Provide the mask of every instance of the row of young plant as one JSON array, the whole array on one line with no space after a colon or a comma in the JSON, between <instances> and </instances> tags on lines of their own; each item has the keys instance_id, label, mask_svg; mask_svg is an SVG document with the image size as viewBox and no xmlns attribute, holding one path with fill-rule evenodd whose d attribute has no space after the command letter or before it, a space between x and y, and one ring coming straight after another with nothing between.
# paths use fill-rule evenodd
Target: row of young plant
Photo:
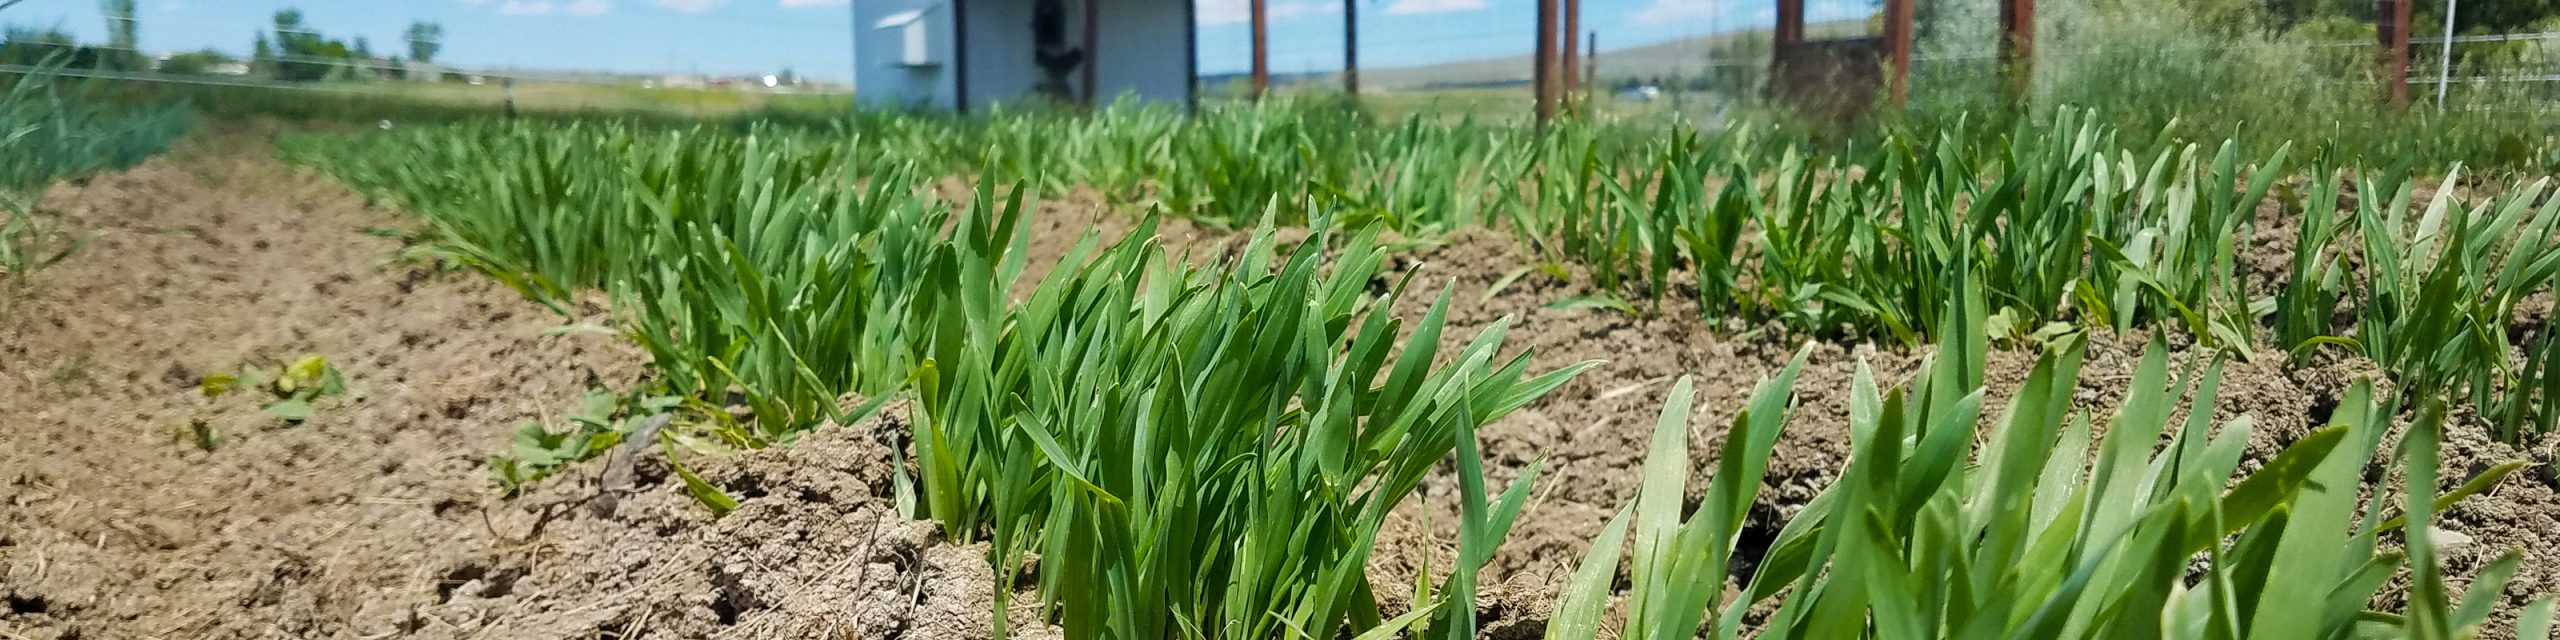
<instances>
[{"instance_id":1,"label":"row of young plant","mask_svg":"<svg viewBox=\"0 0 2560 640\"><path fill-rule=\"evenodd\" d=\"M2386 449L2400 405L2366 379L2353 384L2331 419L2237 478L2254 425L2247 415L2213 425L2222 361L2199 349L2176 376L2158 339L2147 348L2123 400L2101 431L2073 402L2086 342L2076 331L2046 340L2034 369L1983 431L1985 316L1978 291L1959 275L1933 358L1904 386L1883 389L1862 362L1848 391L1852 452L1838 479L1785 523L1746 577L1731 573L1746 514L1754 504L1771 450L1785 427L1801 355L1777 377L1763 381L1731 423L1703 498L1683 516L1693 389L1685 377L1675 385L1655 429L1639 495L1605 529L1559 596L1547 638L2480 638L2518 567L2521 550L2511 550L2480 569L2458 595L2450 588L2435 542L2434 514L2495 484L2525 463L2496 465L2439 496L2439 450L2446 406L2429 399ZM2553 601L2545 596L2513 611L2518 638L2550 638ZM2387 583L2407 587L2399 611L2367 610ZM1622 601L1613 583L1623 566L1627 587ZM2185 419L2171 419L2181 398L2188 399Z\"/></svg>"},{"instance_id":2,"label":"row of young plant","mask_svg":"<svg viewBox=\"0 0 2560 640\"><path fill-rule=\"evenodd\" d=\"M1438 625L1464 637L1472 610L1427 603L1472 601L1473 575L1522 509L1534 473L1500 490L1485 487L1472 431L1541 396L1590 364L1532 373L1527 355L1504 352L1502 327L1487 329L1455 354L1440 352L1446 299L1414 324L1386 312L1407 288L1373 289L1387 262L1375 232L1331 233L1285 248L1265 231L1223 262L1202 266L1166 253L1148 226L1110 244L1091 234L1019 304L1011 297L1025 258L1024 191L983 187L956 213L912 171L854 175L833 149L718 131L642 132L615 126L484 125L292 139L284 152L429 219L444 253L565 310L584 288L611 290L619 323L652 352L659 401L594 413L568 434L535 429L536 450L495 464L512 484L609 449L659 409L736 447L768 446L829 420L846 423L893 397L913 396L912 475L900 474L900 496L956 540L990 540L1002 576L1037 554L1047 610L1072 638L1259 637ZM1367 555L1386 514L1452 454L1464 471L1467 563L1458 574L1406 598L1382 599L1367 582ZM1382 600L1425 603L1400 620L1381 620ZM742 423L725 410L732 396L753 409ZM873 400L848 410L835 403L846 392Z\"/></svg>"},{"instance_id":3,"label":"row of young plant","mask_svg":"<svg viewBox=\"0 0 2560 640\"><path fill-rule=\"evenodd\" d=\"M1634 149L1663 132L1657 127L1583 124L1561 125L1545 133L1511 123L1416 116L1382 122L1343 104L1314 96L1258 104L1207 105L1190 114L1163 104L1121 102L1082 116L1063 116L1053 111L996 109L966 118L895 112L860 112L838 127L802 128L839 139L855 135L865 157L915 166L928 173L1032 185L1036 194L1055 197L1085 187L1123 204L1158 204L1193 220L1228 229L1251 228L1268 214L1282 224L1303 224L1319 211L1346 224L1379 223L1405 236L1425 236L1495 221L1518 198L1535 160L1561 149ZM1762 136L1779 136L1784 129L1762 127Z\"/></svg>"},{"instance_id":4,"label":"row of young plant","mask_svg":"<svg viewBox=\"0 0 2560 640\"><path fill-rule=\"evenodd\" d=\"M1473 602L1474 576L1520 513L1536 475L1534 468L1500 491L1487 487L1473 430L1543 396L1593 363L1532 373L1527 354L1504 353L1506 322L1484 329L1454 353L1441 352L1448 291L1412 326L1386 310L1409 291L1411 273L1379 291L1387 256L1374 231L1316 238L1287 249L1258 232L1232 259L1201 267L1165 253L1147 223L1106 248L1091 234L1062 263L1089 266L1055 271L1010 315L970 315L968 326L941 333L915 384L925 419L916 429L918 466L930 513L957 537L981 526L992 529L1000 572L1016 571L1028 551L1040 554L1042 593L1070 638L1250 637L1382 633L1423 625L1472 638L1473 607L1438 605ZM1390 511L1454 453L1460 482L1460 558L1446 581L1396 599L1416 605L1399 620L1384 620L1368 576L1368 556ZM949 282L942 285L968 295L1002 295Z\"/></svg>"},{"instance_id":5,"label":"row of young plant","mask_svg":"<svg viewBox=\"0 0 2560 640\"><path fill-rule=\"evenodd\" d=\"M2551 430L2560 412L2543 410L2547 333L2516 330L2514 305L2550 285L2555 263L2534 260L2556 243L2539 185L2473 204L2439 197L2415 211L2403 196L2422 182L2400 169L2368 170L2337 157L2297 158L2288 145L2248 158L2237 140L2131 148L2090 112L2063 110L2047 121L2002 128L1959 122L1881 136L1878 143L1817 153L1781 127L1740 126L1707 134L1684 127L1568 123L1541 134L1517 126L1414 118L1382 125L1324 102L1218 107L1190 116L1159 106L1120 104L1088 117L1002 111L968 119L901 113L865 113L832 127L748 127L751 138L810 167L847 165L846 174L968 175L985 184L1028 184L1036 197L1091 187L1135 208L1155 206L1216 226L1242 229L1267 218L1283 223L1379 224L1411 238L1485 225L1515 233L1541 269L1561 275L1579 263L1602 294L1566 302L1642 313L1692 289L1705 320L1768 324L1802 335L1925 344L1945 294L1937 279L1964 249L1996 304L1994 335L2009 340L2057 325L2175 327L2210 345L2246 349L2265 343L2298 358L2337 348L2381 362L2409 394L2451 392L2501 416L2509 441ZM2273 295L2245 288L2240 251L2288 219L2304 249ZM549 157L616 152L608 148L554 149ZM2348 214L2333 218L2343 194L2355 194Z\"/></svg>"},{"instance_id":6,"label":"row of young plant","mask_svg":"<svg viewBox=\"0 0 2560 640\"><path fill-rule=\"evenodd\" d=\"M189 119L182 107L168 105L138 109L90 98L88 87L62 79L43 68L33 73L0 75L0 311L6 311L6 299L37 270L64 259L86 242L86 236L72 235L36 215L35 209L46 187L58 179L130 166L165 150L188 129Z\"/></svg>"},{"instance_id":7,"label":"row of young plant","mask_svg":"<svg viewBox=\"0 0 2560 640\"><path fill-rule=\"evenodd\" d=\"M924 179L900 168L865 175L850 158L848 145L820 143L810 136L758 130L738 134L714 128L666 131L604 123L479 122L360 135L297 135L282 142L281 153L426 219L441 257L474 268L567 315L584 294L606 292L620 326L650 351L657 375L653 398L713 427L708 431L732 446L762 446L839 415L839 396L885 397L908 384L933 314L927 280L964 262L987 274L1010 253L1022 203L985 189L959 208L920 189ZM601 439L551 443L567 449L600 451L612 445L610 434ZM743 421L724 409L733 397L753 410ZM528 468L519 480L533 480L546 469Z\"/></svg>"},{"instance_id":8,"label":"row of young plant","mask_svg":"<svg viewBox=\"0 0 2560 640\"><path fill-rule=\"evenodd\" d=\"M1261 233L1226 261L1202 266L1166 253L1147 224L1114 242L1091 234L1019 303L1009 302L1024 259L1023 191L983 188L955 213L910 172L852 176L826 152L749 135L497 124L294 140L287 153L427 217L449 255L560 306L586 288L610 288L625 326L651 350L676 409L739 445L759 447L838 414L834 394L916 398L912 471L899 490L955 539L990 539L1001 576L1038 555L1045 610L1074 638L1263 637L1335 634L1472 637L1474 572L1494 551L1534 485L1534 469L1500 490L1485 485L1472 431L1554 388L1587 364L1539 374L1502 349L1503 325L1488 328L1455 354L1440 354L1448 291L1413 327L1383 310L1409 291L1411 273L1387 287L1377 231L1322 235L1290 248ZM2439 500L2401 500L2414 510L2386 520L2388 500L2356 501L2366 461L2377 455L2397 401L2359 385L2334 421L2234 484L2247 420L2214 427L2206 410L2172 426L2167 407L2190 388L2197 408L2213 406L2216 368L2169 379L2160 349L2148 352L2129 397L2093 450L2091 417L2069 410L2080 350L2075 333L2060 334L1983 445L1974 445L1990 319L1979 296L1992 289L1960 247L1931 326L1940 354L1908 391L1883 392L1863 373L1852 390L1855 451L1841 481L1786 525L1739 598L1723 597L1735 542L1791 403L1793 370L1762 386L1731 432L1699 513L1681 522L1688 385L1673 391L1637 503L1602 536L1563 596L1549 637L1597 637L1626 534L1636 538L1623 634L1686 638L1703 624L1718 637L2092 637L2454 637L2485 620L2514 561L2498 562L2455 601L2426 540L2431 509L2487 487L2517 467L2499 466ZM1387 513L1452 454L1463 494L1459 560L1444 582L1382 599L1365 575L1366 556ZM2428 409L2400 442L2408 495L2433 495L2438 409ZM2413 587L2406 613L2364 612L2373 592L2405 569ZM630 423L598 410L579 439L607 448ZM734 393L754 407L752 424L732 424L716 406ZM2539 602L2520 617L2525 637L2545 637L2549 606ZM2209 568L2192 580L2186 567L2201 552ZM1414 605L1390 620L1381 601ZM1747 614L1774 601L1774 617Z\"/></svg>"},{"instance_id":9,"label":"row of young plant","mask_svg":"<svg viewBox=\"0 0 2560 640\"><path fill-rule=\"evenodd\" d=\"M1692 285L1704 319L1769 323L1806 336L1888 339L1914 346L1935 338L1933 315L1951 291L1937 275L1959 267L1975 270L1995 310L1991 333L2005 340L2070 326L2124 330L2143 325L2180 329L2202 343L2247 355L2261 343L2297 360L2336 348L2380 363L2409 399L2449 393L2497 416L2507 441L2550 432L2560 415L2541 402L2555 386L2549 332L2519 325L2518 304L2549 291L2560 272L2560 199L2549 198L2546 179L2470 201L2455 197L2463 168L2451 167L2424 201L2412 201L2424 181L2404 171L2355 169L2325 157L2296 174L2289 145L2262 159L2242 159L2236 141L2135 151L2118 146L2114 132L2066 112L2049 124L2019 128L1990 145L1967 144L1977 136L1944 134L1932 141L1893 137L1869 152L1817 157L1786 150L1774 164L1754 164L1749 137L1727 137L1719 149L1691 136L1674 136L1615 156L1595 148L1532 172L1525 204L1507 215L1531 252L1547 264L1587 265L1601 305L1639 313ZM2246 287L2242 252L2287 222L2294 227L2292 263L2260 292Z\"/></svg>"}]
</instances>

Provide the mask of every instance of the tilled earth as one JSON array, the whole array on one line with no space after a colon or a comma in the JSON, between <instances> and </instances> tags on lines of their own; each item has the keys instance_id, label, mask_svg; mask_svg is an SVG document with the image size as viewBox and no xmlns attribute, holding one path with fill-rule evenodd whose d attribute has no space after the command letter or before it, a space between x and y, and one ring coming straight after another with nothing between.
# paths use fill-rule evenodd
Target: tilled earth
<instances>
[{"instance_id":1,"label":"tilled earth","mask_svg":"<svg viewBox=\"0 0 2560 640\"><path fill-rule=\"evenodd\" d=\"M135 169L55 187L44 209L97 241L38 279L0 325L0 638L252 637L451 638L985 637L995 591L1029 584L990 575L982 547L943 541L933 526L902 519L886 499L893 438L907 414L894 406L869 423L820 429L791 447L686 461L689 468L741 499L741 509L716 520L686 495L654 453L634 464L639 490L608 510L595 503L602 462L575 467L516 499L500 498L485 464L522 424L571 413L585 390L626 388L645 375L645 355L608 330L600 303L564 318L474 274L410 258L396 232L416 224L306 172L275 163L259 134L233 131L205 137ZM1674 378L1697 375L1702 407L1690 421L1700 486L1725 422L1757 380L1782 366L1796 346L1737 327L1707 327L1684 301L1648 318L1544 306L1581 289L1535 274L1487 297L1487 288L1525 260L1502 234L1468 231L1396 259L1431 285L1454 283L1448 351L1505 315L1515 319L1510 342L1547 368L1592 358L1609 362L1482 432L1492 475L1501 482L1541 457L1548 462L1534 500L1487 571L1488 597L1478 605L1489 636L1536 637L1553 591L1604 523L1634 494L1650 427ZM1828 484L1848 454L1846 388L1860 360L1890 384L1911 374L1923 354L1866 345L1817 344L1800 383L1797 416L1782 439L1746 541L1773 535L1780 519ZM2560 587L2560 499L2538 468L2452 510L2444 527L2467 537L2447 561L2463 577L2510 548L2529 553L2507 605ZM2251 415L2259 426L2252 455L2270 455L2324 417L2364 364L2347 359L2293 369L2276 359L2229 363L2217 416ZM255 391L207 399L197 387L203 376L289 360L319 353L345 372L348 394L319 402L310 420L290 424L261 409ZM1454 554L1454 482L1440 476L1395 517L1371 567L1386 594L1424 565L1444 571ZM1087 229L1117 232L1131 223L1085 194L1041 206L1032 253L1036 277ZM2146 337L2095 339L2080 386L2082 410L2113 411ZM2506 459L2550 457L2495 444L2466 418L2446 446L2448 484ZM2033 353L2001 350L1991 356L1989 405L2003 402L2032 364ZM1228 236L1169 221L1160 232L1174 245L1208 247ZM1026 591L1016 596L1015 631L1043 636ZM1398 311L1417 315L1430 300L1414 298Z\"/></svg>"}]
</instances>

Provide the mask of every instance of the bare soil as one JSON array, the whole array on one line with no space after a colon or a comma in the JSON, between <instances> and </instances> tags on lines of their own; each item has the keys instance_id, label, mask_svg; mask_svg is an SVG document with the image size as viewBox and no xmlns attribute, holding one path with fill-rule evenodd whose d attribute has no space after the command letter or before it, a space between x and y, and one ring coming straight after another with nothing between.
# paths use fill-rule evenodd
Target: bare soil
<instances>
[{"instance_id":1,"label":"bare soil","mask_svg":"<svg viewBox=\"0 0 2560 640\"><path fill-rule=\"evenodd\" d=\"M646 451L633 466L638 489L605 511L595 503L605 461L578 465L516 499L500 498L485 464L523 423L569 412L588 387L625 388L645 375L645 355L610 333L552 328L607 322L598 304L566 319L474 274L402 258L402 241L366 231L415 225L324 180L269 160L263 139L236 132L196 141L171 157L53 191L45 207L77 228L104 233L89 249L45 274L0 330L0 525L0 637L984 638L997 592L1014 593L1016 631L1042 635L1023 580L992 576L982 547L944 541L933 525L905 520L889 500L890 435L905 427L900 406L862 424L818 429L789 447L680 460L687 468L741 500L740 510L716 518L684 492L665 457ZM1701 408L1690 418L1697 492L1728 420L1758 380L1782 367L1798 346L1775 331L1706 326L1686 299L1644 316L1545 307L1582 286L1535 272L1489 296L1487 288L1526 261L1505 234L1472 230L1397 257L1397 268L1421 270L1421 293L1452 286L1448 350L1508 315L1513 349L1533 349L1542 368L1595 358L1608 363L1482 432L1489 471L1499 483L1544 459L1536 497L1489 568L1478 611L1489 637L1537 637L1553 592L1609 517L1634 496L1650 429L1673 379L1696 375ZM1744 542L1746 562L1786 516L1831 482L1849 452L1845 389L1862 360L1888 385L1905 380L1926 352L1818 342L1799 383L1796 415L1778 448ZM2548 473L2535 469L2453 509L2442 526L2469 539L2450 547L2449 565L2464 577L2511 548L2530 554L2506 604L2560 590L2560 505ZM2270 455L2323 420L2365 363L2338 357L2300 368L2265 358L2228 363L2217 417L2254 417L2253 458ZM322 353L346 373L350 390L298 425L272 417L251 396L202 397L201 376ZM1444 573L1455 554L1454 480L1439 476L1393 518L1371 567L1381 593L1399 593L1422 566ZM1036 282L1087 229L1114 237L1133 223L1083 193L1041 205L1025 281ZM2097 337L2084 370L2077 404L2102 416L2119 403L2147 336ZM2478 419L2462 419L2447 442L2447 486L2503 460L2552 456L2491 443ZM2005 401L2034 362L2031 351L1997 350L1990 359L1990 407ZM1234 236L1169 220L1159 231L1174 248L1205 251ZM221 436L209 452L184 436L200 423ZM2251 251L2289 256L2290 234ZM1416 316L1431 300L1415 294L1398 311ZM2283 258L2251 258L2252 269L2281 269Z\"/></svg>"},{"instance_id":2,"label":"bare soil","mask_svg":"<svg viewBox=\"0 0 2560 640\"><path fill-rule=\"evenodd\" d=\"M570 412L588 387L624 388L640 376L645 354L611 333L545 331L572 323L475 274L396 259L401 243L366 231L413 224L401 214L373 209L338 186L267 159L264 141L233 133L127 171L53 189L44 209L100 238L83 252L44 274L0 333L0 505L0 638L493 637L983 637L991 578L980 553L932 542L931 527L894 518L881 500L889 457L867 429L894 427L899 411L866 426L817 432L802 447L697 461L698 473L746 500L741 510L716 520L671 482L663 459L643 458L640 488L608 518L591 515L592 479L573 471L523 499L501 500L485 463L522 423ZM349 393L321 401L309 421L294 425L270 415L250 393L207 399L197 390L200 377L318 353L344 371ZM210 451L189 435L199 423L219 437Z\"/></svg>"}]
</instances>

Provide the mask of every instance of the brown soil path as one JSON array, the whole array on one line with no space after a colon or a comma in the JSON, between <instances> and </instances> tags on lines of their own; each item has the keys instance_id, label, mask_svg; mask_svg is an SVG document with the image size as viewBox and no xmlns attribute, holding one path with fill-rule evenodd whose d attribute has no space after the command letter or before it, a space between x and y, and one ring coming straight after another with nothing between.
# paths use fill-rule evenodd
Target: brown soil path
<instances>
[{"instance_id":1,"label":"brown soil path","mask_svg":"<svg viewBox=\"0 0 2560 640\"><path fill-rule=\"evenodd\" d=\"M693 471L744 503L717 520L685 494L658 453L643 452L635 469L637 491L607 515L591 509L600 463L582 465L513 500L501 499L485 462L525 423L564 416L588 388L628 389L641 375L646 355L619 335L593 329L608 319L592 300L584 318L566 319L471 272L403 258L403 244L377 231L416 226L405 214L373 208L335 183L272 160L269 139L231 131L193 141L168 158L51 190L44 209L73 228L102 234L85 251L47 272L0 328L0 470L0 639L139 638L429 638L986 637L993 585L982 548L941 544L933 526L894 515L883 435L903 430L904 409L893 406L865 426L815 431L792 447L688 461ZM345 373L347 394L320 401L309 421L291 425L263 410L255 392L205 399L197 387L202 376L298 358L321 353ZM199 424L219 435L210 451L186 437Z\"/></svg>"},{"instance_id":2,"label":"brown soil path","mask_svg":"<svg viewBox=\"0 0 2560 640\"><path fill-rule=\"evenodd\" d=\"M45 207L76 228L103 234L80 254L41 275L0 335L0 524L0 636L17 638L264 637L373 637L421 628L418 608L437 602L439 584L490 542L479 513L493 495L484 460L517 424L571 409L589 384L627 385L643 358L618 337L594 333L542 334L565 320L478 276L395 259L401 242L364 233L368 228L410 226L398 213L376 210L335 185L268 160L265 140L225 133L134 169L52 189ZM301 357L321 353L347 377L347 395L319 401L311 420L294 426L261 411L253 392L207 400L196 389L201 376ZM179 436L200 423L220 440L209 452Z\"/></svg>"}]
</instances>

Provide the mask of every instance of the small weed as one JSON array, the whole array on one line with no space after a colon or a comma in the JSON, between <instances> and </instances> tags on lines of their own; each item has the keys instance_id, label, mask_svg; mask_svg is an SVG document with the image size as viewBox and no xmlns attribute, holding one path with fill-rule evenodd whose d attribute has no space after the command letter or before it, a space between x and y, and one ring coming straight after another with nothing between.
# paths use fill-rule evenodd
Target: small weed
<instances>
[{"instance_id":1,"label":"small weed","mask_svg":"<svg viewBox=\"0 0 2560 640\"><path fill-rule=\"evenodd\" d=\"M176 433L176 439L185 442L191 443L200 450L209 452L217 448L223 439L210 425L206 420L198 419L191 421L189 425Z\"/></svg>"},{"instance_id":2,"label":"small weed","mask_svg":"<svg viewBox=\"0 0 2560 640\"><path fill-rule=\"evenodd\" d=\"M266 392L274 398L261 407L289 423L299 423L309 419L315 400L342 395L345 391L344 378L322 355L313 354L274 368L253 365L244 367L239 374L213 374L199 380L199 392L207 398L215 398L243 389L258 389Z\"/></svg>"},{"instance_id":3,"label":"small weed","mask_svg":"<svg viewBox=\"0 0 2560 640\"><path fill-rule=\"evenodd\" d=\"M596 389L583 394L579 412L568 417L566 429L555 432L540 422L527 422L519 428L510 453L490 456L489 466L501 491L510 496L566 466L608 453L639 428L643 418L675 409L684 402L680 397L642 394L617 394L608 390Z\"/></svg>"}]
</instances>

